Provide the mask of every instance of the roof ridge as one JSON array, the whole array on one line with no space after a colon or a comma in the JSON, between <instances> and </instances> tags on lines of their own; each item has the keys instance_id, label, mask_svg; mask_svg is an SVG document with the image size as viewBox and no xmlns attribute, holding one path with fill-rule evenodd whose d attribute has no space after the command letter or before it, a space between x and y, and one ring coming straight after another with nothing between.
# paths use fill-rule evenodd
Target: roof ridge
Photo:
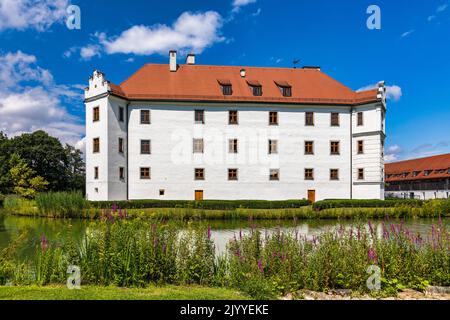
<instances>
[{"instance_id":1,"label":"roof ridge","mask_svg":"<svg viewBox=\"0 0 450 320\"><path fill-rule=\"evenodd\" d=\"M411 159L402 160L400 161L387 163L387 165L396 164L407 162L419 161L433 158L444 157L450 157L450 153L445 153L447 154L442 154L430 156L423 157Z\"/></svg>"}]
</instances>

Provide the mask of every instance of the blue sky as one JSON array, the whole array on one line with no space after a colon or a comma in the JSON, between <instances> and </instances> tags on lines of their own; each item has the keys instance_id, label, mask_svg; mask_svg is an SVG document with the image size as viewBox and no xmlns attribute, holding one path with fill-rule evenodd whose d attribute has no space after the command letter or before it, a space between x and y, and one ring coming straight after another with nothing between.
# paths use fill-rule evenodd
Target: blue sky
<instances>
[{"instance_id":1,"label":"blue sky","mask_svg":"<svg viewBox=\"0 0 450 320\"><path fill-rule=\"evenodd\" d=\"M387 120L387 159L394 160L450 152L450 1L363 0L345 1L273 1L267 0L155 1L133 0L124 1L40 0L0 0L0 130L13 135L42 128L70 143L83 148L84 118L82 90L94 68L102 70L110 81L118 84L146 63L168 63L168 49L178 49L182 54L191 51L197 52L197 64L269 66L292 67L293 59L301 59L300 65L320 65L323 71L355 90L373 85L381 80L385 80L390 92ZM69 4L79 5L81 12L81 30L71 30L66 27L66 9ZM369 30L366 25L368 6L375 4L381 9L381 30Z\"/></svg>"}]
</instances>

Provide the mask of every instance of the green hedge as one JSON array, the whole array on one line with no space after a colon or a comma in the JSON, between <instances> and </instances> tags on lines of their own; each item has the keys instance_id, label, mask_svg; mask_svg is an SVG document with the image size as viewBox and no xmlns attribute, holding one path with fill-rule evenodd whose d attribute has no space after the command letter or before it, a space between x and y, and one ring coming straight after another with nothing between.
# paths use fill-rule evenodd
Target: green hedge
<instances>
[{"instance_id":1,"label":"green hedge","mask_svg":"<svg viewBox=\"0 0 450 320\"><path fill-rule=\"evenodd\" d=\"M309 200L297 200L275 201L253 200L235 200L231 201L223 200L210 200L198 201L176 200L134 200L130 201L118 201L114 202L110 201L106 201L90 202L90 206L96 208L111 208L114 204L123 209L166 208L187 208L211 210L233 210L238 208L253 209L275 209L298 208L310 205Z\"/></svg>"},{"instance_id":2,"label":"green hedge","mask_svg":"<svg viewBox=\"0 0 450 320\"><path fill-rule=\"evenodd\" d=\"M339 199L333 199L331 200L327 200L319 201L313 204L313 209L317 210L321 210L333 208L385 208L402 206L417 207L421 207L423 203L423 200L411 199L403 199L381 200L374 199L372 200L361 200Z\"/></svg>"}]
</instances>

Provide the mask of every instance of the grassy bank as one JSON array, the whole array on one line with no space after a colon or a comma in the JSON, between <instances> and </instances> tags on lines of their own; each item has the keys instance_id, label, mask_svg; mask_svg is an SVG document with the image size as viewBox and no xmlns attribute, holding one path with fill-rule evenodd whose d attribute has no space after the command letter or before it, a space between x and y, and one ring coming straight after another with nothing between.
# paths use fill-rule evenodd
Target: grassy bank
<instances>
[{"instance_id":1,"label":"grassy bank","mask_svg":"<svg viewBox=\"0 0 450 320\"><path fill-rule=\"evenodd\" d=\"M312 219L357 219L361 218L372 219L399 218L433 218L450 216L450 200L430 200L426 201L414 200L332 200L320 201L311 206L308 201L302 200L276 201L226 201L212 200L199 202L191 201L170 201L150 200L118 202L87 202L80 193L48 193L38 195L34 201L11 196L4 198L4 212L17 215L57 218L68 218L97 219L108 214L153 220L163 220L167 219L178 220L237 220Z\"/></svg>"},{"instance_id":2,"label":"grassy bank","mask_svg":"<svg viewBox=\"0 0 450 320\"><path fill-rule=\"evenodd\" d=\"M242 300L249 299L249 297L234 290L223 288L211 288L196 286L151 286L144 288L130 288L108 287L82 286L80 290L69 290L64 285L42 287L34 286L12 287L0 287L0 300Z\"/></svg>"}]
</instances>

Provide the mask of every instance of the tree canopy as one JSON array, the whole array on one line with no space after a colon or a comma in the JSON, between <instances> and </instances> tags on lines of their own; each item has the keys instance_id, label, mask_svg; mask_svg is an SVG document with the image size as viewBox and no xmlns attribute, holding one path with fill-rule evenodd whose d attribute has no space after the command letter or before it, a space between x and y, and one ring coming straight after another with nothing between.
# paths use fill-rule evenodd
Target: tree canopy
<instances>
[{"instance_id":1,"label":"tree canopy","mask_svg":"<svg viewBox=\"0 0 450 320\"><path fill-rule=\"evenodd\" d=\"M85 169L81 151L67 144L63 146L59 140L43 131L36 131L36 132L24 134L15 137L9 138L0 131L0 193L7 194L13 192L15 187L13 178L11 174L11 170L14 166L14 159L17 166L17 158L24 162L32 174L28 176L36 177L40 177L49 184L44 189L51 191L84 190L84 183L85 179L84 175ZM21 169L23 172L23 163Z\"/></svg>"}]
</instances>

